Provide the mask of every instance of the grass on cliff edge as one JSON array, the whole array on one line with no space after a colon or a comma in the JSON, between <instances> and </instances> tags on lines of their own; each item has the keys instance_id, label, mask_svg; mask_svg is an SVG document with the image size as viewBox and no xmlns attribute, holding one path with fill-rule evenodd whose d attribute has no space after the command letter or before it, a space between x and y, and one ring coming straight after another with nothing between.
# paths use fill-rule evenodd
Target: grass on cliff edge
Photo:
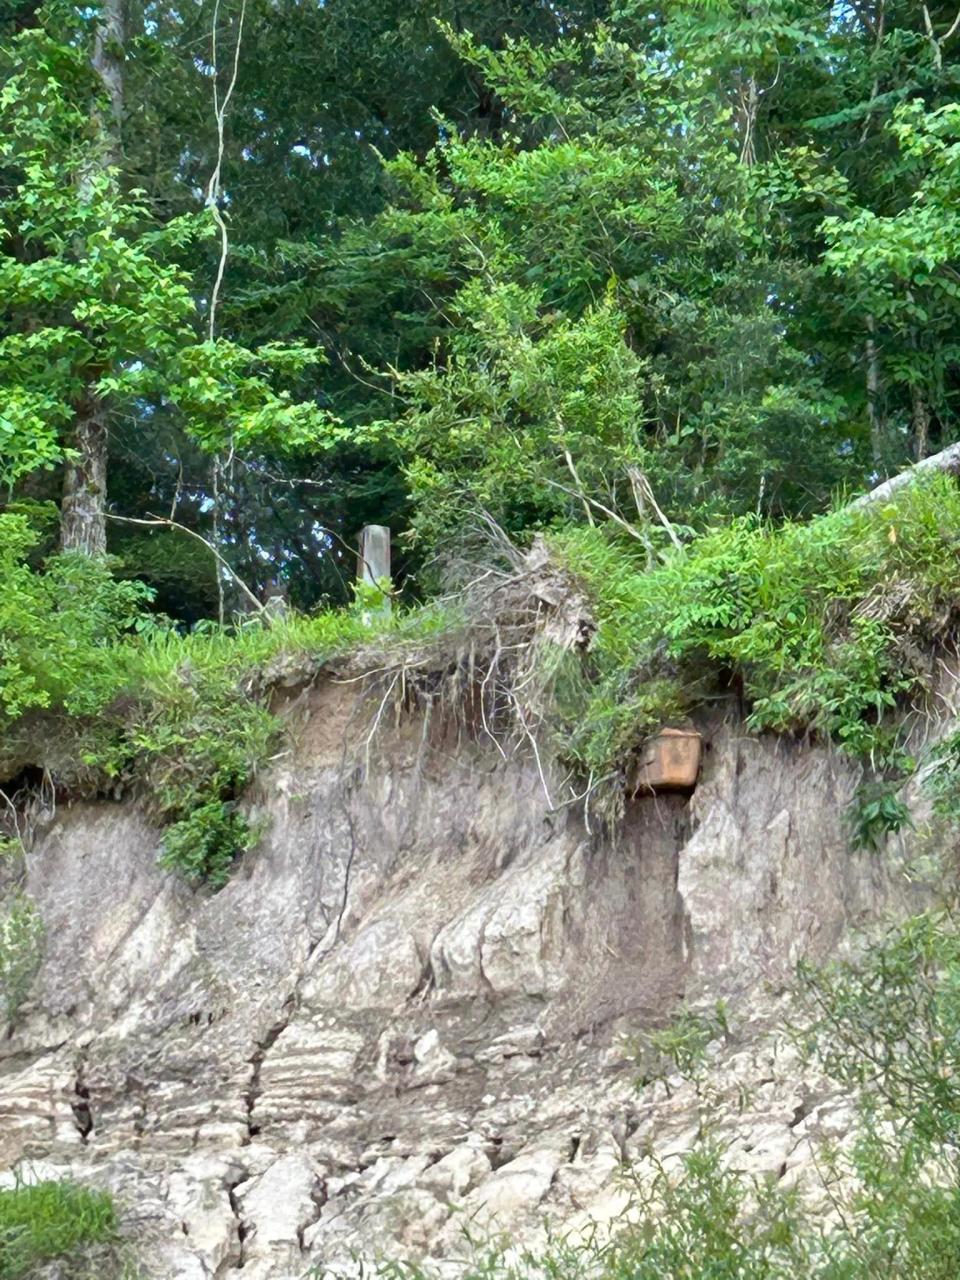
<instances>
[{"instance_id":1,"label":"grass on cliff edge","mask_svg":"<svg viewBox=\"0 0 960 1280\"><path fill-rule=\"evenodd\" d=\"M811 729L893 775L910 769L898 739L898 712L924 688L937 646L956 639L960 490L948 477L936 476L906 487L890 503L837 511L804 524L768 525L747 517L707 533L680 550L666 549L655 568L613 529L573 528L552 534L553 553L585 586L600 627L589 653L560 654L547 679L540 727L554 753L591 786L608 778L615 809L628 756L652 730L692 713L708 699L738 689L753 729L785 732ZM449 613L435 605L378 618L372 629L355 608L185 635L159 624L147 613L147 588L114 579L108 566L76 556L55 556L38 572L29 558L37 539L23 515L0 514L0 730L8 745L31 735L31 717L41 713L57 733L77 786L137 786L165 831L162 860L195 882L225 884L236 857L254 839L237 802L259 768L277 748L281 726L267 705L264 670L299 658L316 664L364 644L437 634L452 624ZM883 795L865 804L864 835L892 824L906 820L895 802Z\"/></svg>"},{"instance_id":2,"label":"grass on cliff edge","mask_svg":"<svg viewBox=\"0 0 960 1280\"><path fill-rule=\"evenodd\" d=\"M910 769L899 742L899 714L928 684L938 649L956 640L960 615L960 489L950 477L938 476L904 487L890 503L843 508L805 524L768 525L748 516L706 534L682 550L667 549L659 565L649 571L642 547L600 529L578 527L553 538L555 553L585 584L600 626L584 667L557 681L556 694L566 734L561 749L585 777L596 779L612 771L645 736L668 720L685 717L712 697L738 691L752 729L789 733L811 730L880 769Z\"/></svg>"},{"instance_id":3,"label":"grass on cliff edge","mask_svg":"<svg viewBox=\"0 0 960 1280\"><path fill-rule=\"evenodd\" d=\"M113 1243L117 1235L117 1214L110 1196L104 1192L83 1188L66 1181L43 1181L35 1184L0 1190L0 1280L24 1280L35 1275L43 1264L60 1259L69 1259L79 1250L92 1245Z\"/></svg>"},{"instance_id":4,"label":"grass on cliff edge","mask_svg":"<svg viewBox=\"0 0 960 1280\"><path fill-rule=\"evenodd\" d=\"M280 722L270 709L267 673L276 663L301 670L306 678L322 662L375 641L421 639L449 622L433 608L382 615L361 597L354 608L250 623L229 629L208 628L186 635L148 612L150 592L141 584L114 579L110 564L75 555L52 556L39 571L29 560L38 536L23 515L0 514L0 743L7 762L0 761L0 777L14 775L24 762L47 764L31 755L31 747L57 759L56 782L78 792L135 786L164 830L161 861L193 882L222 887L236 858L255 838L236 802L280 741Z\"/></svg>"}]
</instances>

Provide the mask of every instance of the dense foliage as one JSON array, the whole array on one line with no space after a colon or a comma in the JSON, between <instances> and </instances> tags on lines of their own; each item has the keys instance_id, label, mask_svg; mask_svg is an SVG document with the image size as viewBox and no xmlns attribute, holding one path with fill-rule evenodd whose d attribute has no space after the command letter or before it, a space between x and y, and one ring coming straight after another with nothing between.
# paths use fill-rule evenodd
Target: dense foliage
<instances>
[{"instance_id":1,"label":"dense foliage","mask_svg":"<svg viewBox=\"0 0 960 1280\"><path fill-rule=\"evenodd\" d=\"M594 600L599 626L588 664L558 676L558 701L564 710L563 749L595 778L611 773L643 736L671 717L688 713L706 698L733 689L741 699L750 727L788 733L816 730L853 755L869 758L877 769L904 770L911 766L900 740L902 721L893 714L929 683L936 646L954 634L958 616L954 583L960 524L960 495L952 479L940 478L906 487L889 503L842 509L808 523L787 522L776 529L751 514L703 535L688 548L668 550L655 568L648 568L642 546L586 528L556 536L557 551L584 580ZM937 787L946 787L949 747L941 746ZM864 807L878 805L860 818L878 817L883 798L864 796ZM888 806L886 830L899 824ZM873 843L866 829L861 842Z\"/></svg>"},{"instance_id":2,"label":"dense foliage","mask_svg":"<svg viewBox=\"0 0 960 1280\"><path fill-rule=\"evenodd\" d=\"M210 539L256 592L282 584L300 604L346 597L350 542L371 519L411 534L397 568L412 590L436 547L455 543L479 505L521 539L533 528L633 516L638 470L673 523L692 530L730 514L809 515L827 507L838 485L855 486L957 437L956 60L960 46L950 12L938 5L817 5L806 0L649 6L588 0L558 6L497 0L388 6L200 3L180 11L142 0L83 7L56 0L9 0L0 32L1 473L11 500L53 496L76 489L111 518L173 518ZM217 612L218 574L188 538L111 519L108 536L130 576L155 584L164 607L190 620Z\"/></svg>"}]
</instances>

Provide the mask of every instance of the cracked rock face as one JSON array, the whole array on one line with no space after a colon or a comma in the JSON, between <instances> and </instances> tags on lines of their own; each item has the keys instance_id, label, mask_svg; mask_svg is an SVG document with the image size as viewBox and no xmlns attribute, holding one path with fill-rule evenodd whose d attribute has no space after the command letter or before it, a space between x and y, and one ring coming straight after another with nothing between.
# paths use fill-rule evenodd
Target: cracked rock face
<instances>
[{"instance_id":1,"label":"cracked rock face","mask_svg":"<svg viewBox=\"0 0 960 1280\"><path fill-rule=\"evenodd\" d=\"M62 809L28 856L28 888L47 924L46 960L15 1032L0 1043L0 1169L36 1176L65 1174L111 1188L137 1240L148 1275L203 1280L241 1270L251 1280L349 1273L357 1258L428 1256L452 1276L463 1252L463 1225L535 1244L552 1225L574 1232L617 1219L626 1205L623 1165L688 1150L698 1131L703 1096L682 1085L638 1091L630 1040L685 1002L729 1000L743 1033L711 1052L711 1121L731 1138L731 1157L753 1172L798 1180L819 1132L844 1133L850 1110L820 1082L811 1082L770 1028L796 959L831 955L858 926L913 906L896 847L883 855L850 852L843 814L857 777L828 751L714 730L696 795L638 799L614 841L587 831L573 807L550 813L535 766L452 735L427 737L412 723L383 738L368 772L343 767L351 693L332 684L313 692L285 768L263 779L253 802L269 824L262 844L218 895L194 892L156 867L158 837L132 805Z\"/></svg>"}]
</instances>

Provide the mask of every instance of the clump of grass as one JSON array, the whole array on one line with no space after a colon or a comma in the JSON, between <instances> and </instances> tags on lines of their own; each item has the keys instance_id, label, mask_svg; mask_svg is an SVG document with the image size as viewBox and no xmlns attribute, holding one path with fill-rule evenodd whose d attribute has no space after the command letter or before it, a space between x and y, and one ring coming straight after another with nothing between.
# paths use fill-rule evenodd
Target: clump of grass
<instances>
[{"instance_id":1,"label":"clump of grass","mask_svg":"<svg viewBox=\"0 0 960 1280\"><path fill-rule=\"evenodd\" d=\"M719 1001L711 1011L703 1012L682 1008L665 1026L646 1031L638 1037L634 1053L640 1069L638 1083L642 1088L656 1080L666 1081L671 1073L676 1072L683 1077L693 1079L706 1062L708 1050L711 1044L730 1035L730 1027L727 1007L724 1001Z\"/></svg>"},{"instance_id":2,"label":"clump of grass","mask_svg":"<svg viewBox=\"0 0 960 1280\"><path fill-rule=\"evenodd\" d=\"M0 1280L29 1280L44 1263L68 1258L87 1246L110 1243L116 1240L118 1223L117 1213L111 1197L105 1192L84 1188L68 1181L49 1180L0 1190Z\"/></svg>"},{"instance_id":3,"label":"clump of grass","mask_svg":"<svg viewBox=\"0 0 960 1280\"><path fill-rule=\"evenodd\" d=\"M104 750L91 752L87 759L108 774L133 780L146 798L148 809L164 828L161 863L195 883L218 889L226 883L237 857L256 843L256 835L237 803L281 740L283 723L270 709L268 674L273 663L284 663L307 672L362 644L429 633L436 625L436 611L366 615L358 608L323 612L310 617L292 616L266 625L256 621L229 632L214 628L184 637L169 631L127 641L121 658L128 672L117 702L122 709L115 735Z\"/></svg>"}]
</instances>

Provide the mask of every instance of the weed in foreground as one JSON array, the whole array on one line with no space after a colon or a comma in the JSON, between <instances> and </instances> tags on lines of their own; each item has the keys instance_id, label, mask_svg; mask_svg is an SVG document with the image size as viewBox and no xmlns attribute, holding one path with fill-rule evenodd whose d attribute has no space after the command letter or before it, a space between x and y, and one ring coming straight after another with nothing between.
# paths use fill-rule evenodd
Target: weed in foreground
<instances>
[{"instance_id":1,"label":"weed in foreground","mask_svg":"<svg viewBox=\"0 0 960 1280\"><path fill-rule=\"evenodd\" d=\"M70 1182L49 1180L0 1190L0 1280L29 1280L45 1262L69 1258L88 1246L111 1243L117 1239L118 1218L111 1197L105 1192L84 1188Z\"/></svg>"}]
</instances>

